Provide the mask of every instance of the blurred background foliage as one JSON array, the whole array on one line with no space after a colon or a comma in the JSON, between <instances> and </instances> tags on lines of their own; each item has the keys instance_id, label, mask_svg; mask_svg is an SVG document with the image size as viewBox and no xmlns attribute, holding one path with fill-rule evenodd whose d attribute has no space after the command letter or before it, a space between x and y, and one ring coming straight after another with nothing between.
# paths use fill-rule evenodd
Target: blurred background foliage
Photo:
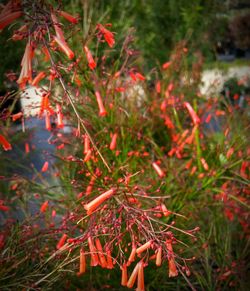
<instances>
[{"instance_id":1,"label":"blurred background foliage","mask_svg":"<svg viewBox=\"0 0 250 291\"><path fill-rule=\"evenodd\" d=\"M210 63L216 60L217 44L228 47L232 41L240 49L250 49L248 22L250 7L247 1L241 0L232 0L228 1L216 0L194 0L190 1L180 0L124 0L120 1L112 0L61 0L56 3L66 11L73 14L79 14L82 28L83 40L88 35L89 31L94 29L96 23L100 22L112 24L112 30L116 32L117 48L123 44L124 38L128 33L129 29L134 28L134 46L141 54L139 60L142 65L144 70L148 71L159 64L167 61L170 54L178 41L185 39L189 50L188 63L190 64L194 61L193 52L200 51L204 57L205 63ZM23 47L19 42L18 46L13 42L5 40L11 36L11 32L15 29L14 25L0 33L0 43L1 47L0 54L1 59L5 59L4 65L0 69L0 83L1 89L3 89L5 77L5 72L14 67L19 63L22 57ZM78 42L74 46L78 46L83 42ZM54 2L50 1L54 6Z\"/></svg>"}]
</instances>

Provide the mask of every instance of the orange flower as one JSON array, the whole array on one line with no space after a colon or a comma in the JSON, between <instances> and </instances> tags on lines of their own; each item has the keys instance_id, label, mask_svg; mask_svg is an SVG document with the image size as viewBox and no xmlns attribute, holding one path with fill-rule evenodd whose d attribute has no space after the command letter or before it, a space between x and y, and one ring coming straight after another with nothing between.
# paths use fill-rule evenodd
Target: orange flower
<instances>
[{"instance_id":1,"label":"orange flower","mask_svg":"<svg viewBox=\"0 0 250 291\"><path fill-rule=\"evenodd\" d=\"M171 120L168 116L169 115L165 115L165 120L164 124L170 129L174 129L174 126Z\"/></svg>"},{"instance_id":2,"label":"orange flower","mask_svg":"<svg viewBox=\"0 0 250 291\"><path fill-rule=\"evenodd\" d=\"M138 274L139 268L139 262L135 267L127 283L127 287L130 288L132 288L134 284Z\"/></svg>"},{"instance_id":3,"label":"orange flower","mask_svg":"<svg viewBox=\"0 0 250 291\"><path fill-rule=\"evenodd\" d=\"M59 10L58 12L60 16L64 17L65 19L72 23L76 24L78 23L78 19L75 17L74 17L68 13L64 11Z\"/></svg>"},{"instance_id":4,"label":"orange flower","mask_svg":"<svg viewBox=\"0 0 250 291\"><path fill-rule=\"evenodd\" d=\"M12 121L15 121L19 119L23 116L23 113L21 112L14 114L10 117L12 117Z\"/></svg>"},{"instance_id":5,"label":"orange flower","mask_svg":"<svg viewBox=\"0 0 250 291\"><path fill-rule=\"evenodd\" d=\"M203 158L200 159L203 167L207 172L209 169L209 167L205 159Z\"/></svg>"},{"instance_id":6,"label":"orange flower","mask_svg":"<svg viewBox=\"0 0 250 291\"><path fill-rule=\"evenodd\" d=\"M138 271L137 287L137 289L135 290L139 291L143 291L145 290L144 281L144 266L142 261L141 261L137 264L139 264Z\"/></svg>"},{"instance_id":7,"label":"orange flower","mask_svg":"<svg viewBox=\"0 0 250 291\"><path fill-rule=\"evenodd\" d=\"M83 153L86 154L87 154L90 149L90 140L88 135L86 133L84 136L84 149Z\"/></svg>"},{"instance_id":8,"label":"orange flower","mask_svg":"<svg viewBox=\"0 0 250 291\"><path fill-rule=\"evenodd\" d=\"M152 241L151 240L147 242L138 248L136 249L136 253L139 254L143 252L151 247Z\"/></svg>"},{"instance_id":9,"label":"orange flower","mask_svg":"<svg viewBox=\"0 0 250 291\"><path fill-rule=\"evenodd\" d=\"M121 268L122 272L122 276L121 283L122 286L127 286L128 278L127 271L127 267L126 263L124 263Z\"/></svg>"},{"instance_id":10,"label":"orange flower","mask_svg":"<svg viewBox=\"0 0 250 291\"><path fill-rule=\"evenodd\" d=\"M152 165L159 177L162 178L166 175L165 174L156 162L153 162Z\"/></svg>"},{"instance_id":11,"label":"orange flower","mask_svg":"<svg viewBox=\"0 0 250 291\"><path fill-rule=\"evenodd\" d=\"M90 195L92 191L96 178L94 175L91 177L91 179L88 186L87 185L86 192L86 196Z\"/></svg>"},{"instance_id":12,"label":"orange flower","mask_svg":"<svg viewBox=\"0 0 250 291\"><path fill-rule=\"evenodd\" d=\"M212 115L210 114L208 114L205 120L205 123L209 123L211 121Z\"/></svg>"},{"instance_id":13,"label":"orange flower","mask_svg":"<svg viewBox=\"0 0 250 291\"><path fill-rule=\"evenodd\" d=\"M113 263L110 249L107 247L106 246L107 260L107 269L113 269L114 267Z\"/></svg>"},{"instance_id":14,"label":"orange flower","mask_svg":"<svg viewBox=\"0 0 250 291\"><path fill-rule=\"evenodd\" d=\"M48 50L47 47L43 46L42 49L43 54L44 52L44 61L48 61L50 59L50 55Z\"/></svg>"},{"instance_id":15,"label":"orange flower","mask_svg":"<svg viewBox=\"0 0 250 291\"><path fill-rule=\"evenodd\" d=\"M83 248L81 248L80 251L80 260L79 273L78 271L77 275L80 276L86 272L86 261L85 254Z\"/></svg>"},{"instance_id":16,"label":"orange flower","mask_svg":"<svg viewBox=\"0 0 250 291\"><path fill-rule=\"evenodd\" d=\"M146 79L143 75L138 72L135 73L136 78L137 78L143 81Z\"/></svg>"},{"instance_id":17,"label":"orange flower","mask_svg":"<svg viewBox=\"0 0 250 291\"><path fill-rule=\"evenodd\" d=\"M28 29L27 25L24 25L21 27L16 31L15 32L12 36L12 40L14 41L21 40L25 37L24 36L27 32L27 27Z\"/></svg>"},{"instance_id":18,"label":"orange flower","mask_svg":"<svg viewBox=\"0 0 250 291\"><path fill-rule=\"evenodd\" d=\"M99 263L99 261L96 248L93 242L91 237L88 237L88 242L89 248L91 255L91 264L89 265L93 266L97 266Z\"/></svg>"},{"instance_id":19,"label":"orange flower","mask_svg":"<svg viewBox=\"0 0 250 291\"><path fill-rule=\"evenodd\" d=\"M114 133L112 137L111 143L110 144L110 148L109 146L110 150L115 150L116 146L116 143L118 135L117 133Z\"/></svg>"},{"instance_id":20,"label":"orange flower","mask_svg":"<svg viewBox=\"0 0 250 291\"><path fill-rule=\"evenodd\" d=\"M87 46L84 46L84 50L88 61L88 64L89 68L93 70L96 66L96 64L90 51Z\"/></svg>"},{"instance_id":21,"label":"orange flower","mask_svg":"<svg viewBox=\"0 0 250 291\"><path fill-rule=\"evenodd\" d=\"M186 107L189 112L190 115L192 119L194 124L196 125L200 124L200 119L192 107L188 102L184 102L185 107Z\"/></svg>"},{"instance_id":22,"label":"orange flower","mask_svg":"<svg viewBox=\"0 0 250 291\"><path fill-rule=\"evenodd\" d=\"M159 81L157 81L155 87L156 92L159 94L161 93L161 82Z\"/></svg>"},{"instance_id":23,"label":"orange flower","mask_svg":"<svg viewBox=\"0 0 250 291\"><path fill-rule=\"evenodd\" d=\"M46 110L45 115L45 127L49 132L51 129L50 114L47 110Z\"/></svg>"},{"instance_id":24,"label":"orange flower","mask_svg":"<svg viewBox=\"0 0 250 291\"><path fill-rule=\"evenodd\" d=\"M11 150L12 148L11 144L8 142L4 136L0 134L0 143L5 151Z\"/></svg>"},{"instance_id":25,"label":"orange flower","mask_svg":"<svg viewBox=\"0 0 250 291\"><path fill-rule=\"evenodd\" d=\"M232 147L230 148L229 149L226 154L227 159L229 159L234 152L234 148Z\"/></svg>"},{"instance_id":26,"label":"orange flower","mask_svg":"<svg viewBox=\"0 0 250 291\"><path fill-rule=\"evenodd\" d=\"M114 46L115 42L114 38L114 34L105 28L104 27L103 25L99 24L97 24L97 27L99 30L103 35L106 41L111 48Z\"/></svg>"},{"instance_id":27,"label":"orange flower","mask_svg":"<svg viewBox=\"0 0 250 291\"><path fill-rule=\"evenodd\" d=\"M160 247L157 249L156 260L156 266L159 266L157 267L161 266L162 262L162 247Z\"/></svg>"},{"instance_id":28,"label":"orange flower","mask_svg":"<svg viewBox=\"0 0 250 291\"><path fill-rule=\"evenodd\" d=\"M67 238L67 234L63 234L56 247L58 249L62 248L63 247L65 243Z\"/></svg>"},{"instance_id":29,"label":"orange flower","mask_svg":"<svg viewBox=\"0 0 250 291\"><path fill-rule=\"evenodd\" d=\"M40 72L33 80L31 84L33 86L37 86L40 81L45 78L46 74L44 72Z\"/></svg>"},{"instance_id":30,"label":"orange flower","mask_svg":"<svg viewBox=\"0 0 250 291\"><path fill-rule=\"evenodd\" d=\"M20 75L18 80L17 81L17 82L22 90L26 85L27 80L28 81L31 82L32 80L32 66L33 50L31 45L29 44L31 43L27 43L23 58L22 57L21 67L22 67Z\"/></svg>"},{"instance_id":31,"label":"orange flower","mask_svg":"<svg viewBox=\"0 0 250 291\"><path fill-rule=\"evenodd\" d=\"M99 108L99 114L100 116L104 116L107 115L107 111L105 110L101 96L98 90L97 92L96 90L95 94Z\"/></svg>"},{"instance_id":32,"label":"orange flower","mask_svg":"<svg viewBox=\"0 0 250 291\"><path fill-rule=\"evenodd\" d=\"M11 12L5 15L1 15L4 13L1 13L0 20L0 29L2 29L9 25L11 23L16 19L20 17L22 14L22 12L21 11L17 11L15 12Z\"/></svg>"},{"instance_id":33,"label":"orange flower","mask_svg":"<svg viewBox=\"0 0 250 291\"><path fill-rule=\"evenodd\" d=\"M44 211L45 213L48 207L49 201L45 201L41 206L40 208L40 212L44 213Z\"/></svg>"},{"instance_id":34,"label":"orange flower","mask_svg":"<svg viewBox=\"0 0 250 291\"><path fill-rule=\"evenodd\" d=\"M84 205L85 210L87 210L87 214L89 215L90 214L101 204L106 200L110 198L115 192L114 188L112 188L99 196L87 204Z\"/></svg>"},{"instance_id":35,"label":"orange flower","mask_svg":"<svg viewBox=\"0 0 250 291\"><path fill-rule=\"evenodd\" d=\"M25 151L27 155L30 151L30 147L28 142L26 142L25 145Z\"/></svg>"},{"instance_id":36,"label":"orange flower","mask_svg":"<svg viewBox=\"0 0 250 291\"><path fill-rule=\"evenodd\" d=\"M173 258L171 258L168 260L169 264L169 279L170 277L174 277L178 276L178 270L177 270L175 262Z\"/></svg>"},{"instance_id":37,"label":"orange flower","mask_svg":"<svg viewBox=\"0 0 250 291\"><path fill-rule=\"evenodd\" d=\"M52 108L50 106L49 98L48 98L50 94L49 92L47 95L46 93L46 95L42 97L40 108L40 114L39 112L40 118L46 109L50 114L54 114L54 112Z\"/></svg>"},{"instance_id":38,"label":"orange flower","mask_svg":"<svg viewBox=\"0 0 250 291\"><path fill-rule=\"evenodd\" d=\"M48 169L49 163L46 161L43 166L41 170L41 172L46 172Z\"/></svg>"},{"instance_id":39,"label":"orange flower","mask_svg":"<svg viewBox=\"0 0 250 291\"><path fill-rule=\"evenodd\" d=\"M96 248L98 252L100 264L102 268L106 268L107 266L107 262L105 256L104 257L102 246L100 241L98 237L95 241Z\"/></svg>"},{"instance_id":40,"label":"orange flower","mask_svg":"<svg viewBox=\"0 0 250 291\"><path fill-rule=\"evenodd\" d=\"M171 64L170 60L169 62L164 63L162 66L162 67L164 70L168 69Z\"/></svg>"},{"instance_id":41,"label":"orange flower","mask_svg":"<svg viewBox=\"0 0 250 291\"><path fill-rule=\"evenodd\" d=\"M160 204L162 205L160 206L164 216L166 217L170 215L171 213L172 212L168 210L164 204Z\"/></svg>"},{"instance_id":42,"label":"orange flower","mask_svg":"<svg viewBox=\"0 0 250 291\"><path fill-rule=\"evenodd\" d=\"M74 54L72 50L69 48L67 43L66 43L62 29L61 29L57 19L55 15L52 12L51 14L51 18L53 22L54 27L56 32L56 36L54 36L54 39L59 46L62 50L67 56L70 60L74 58Z\"/></svg>"},{"instance_id":43,"label":"orange flower","mask_svg":"<svg viewBox=\"0 0 250 291\"><path fill-rule=\"evenodd\" d=\"M55 40L62 50L67 56L70 60L74 58L74 54L72 50L69 47L65 40L56 36L54 36L54 40Z\"/></svg>"},{"instance_id":44,"label":"orange flower","mask_svg":"<svg viewBox=\"0 0 250 291\"><path fill-rule=\"evenodd\" d=\"M129 257L127 265L129 266L131 263L132 262L135 260L136 250L136 246L133 244L131 253Z\"/></svg>"},{"instance_id":45,"label":"orange flower","mask_svg":"<svg viewBox=\"0 0 250 291\"><path fill-rule=\"evenodd\" d=\"M56 32L57 37L65 41L63 32L61 28L57 18L54 13L51 13L51 17L53 24L54 28Z\"/></svg>"},{"instance_id":46,"label":"orange flower","mask_svg":"<svg viewBox=\"0 0 250 291\"><path fill-rule=\"evenodd\" d=\"M169 269L169 277L174 277L178 276L178 271L176 267L175 261L173 255L174 255L173 251L172 244L171 240L167 240L166 242L166 246L168 251L168 255Z\"/></svg>"}]
</instances>

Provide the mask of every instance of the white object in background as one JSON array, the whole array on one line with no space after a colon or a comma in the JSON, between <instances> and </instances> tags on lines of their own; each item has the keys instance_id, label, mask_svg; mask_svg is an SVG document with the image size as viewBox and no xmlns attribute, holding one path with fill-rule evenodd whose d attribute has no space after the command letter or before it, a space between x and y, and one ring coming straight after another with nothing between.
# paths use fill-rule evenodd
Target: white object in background
<instances>
[{"instance_id":1,"label":"white object in background","mask_svg":"<svg viewBox=\"0 0 250 291\"><path fill-rule=\"evenodd\" d=\"M39 114L42 96L44 92L46 91L41 88L38 88L33 86L29 86L22 90L22 91L20 95L21 97L20 99L21 103L21 107L25 116L27 117L32 116L36 116Z\"/></svg>"},{"instance_id":2,"label":"white object in background","mask_svg":"<svg viewBox=\"0 0 250 291\"><path fill-rule=\"evenodd\" d=\"M222 90L225 82L231 78L235 77L235 78L239 80L245 78L250 79L250 66L234 66L225 71L217 69L208 70L204 70L202 73L201 81L202 81L200 88L201 93L205 95L208 94L219 94Z\"/></svg>"}]
</instances>

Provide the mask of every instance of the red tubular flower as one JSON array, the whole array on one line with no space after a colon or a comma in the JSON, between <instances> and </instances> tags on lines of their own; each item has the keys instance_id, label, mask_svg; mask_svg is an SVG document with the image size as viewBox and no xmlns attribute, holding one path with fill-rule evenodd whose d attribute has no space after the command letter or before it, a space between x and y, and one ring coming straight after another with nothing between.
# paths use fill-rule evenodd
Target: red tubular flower
<instances>
[{"instance_id":1,"label":"red tubular flower","mask_svg":"<svg viewBox=\"0 0 250 291\"><path fill-rule=\"evenodd\" d=\"M68 47L68 45L65 40L56 36L54 36L54 40L55 40L62 50L67 56L70 60L74 58L74 54L72 50Z\"/></svg>"},{"instance_id":2,"label":"red tubular flower","mask_svg":"<svg viewBox=\"0 0 250 291\"><path fill-rule=\"evenodd\" d=\"M175 262L173 258L171 258L168 260L169 264L169 279L170 277L174 277L178 276L178 270L177 270Z\"/></svg>"},{"instance_id":3,"label":"red tubular flower","mask_svg":"<svg viewBox=\"0 0 250 291\"><path fill-rule=\"evenodd\" d=\"M171 64L170 60L169 62L164 63L162 66L162 67L164 70L168 69Z\"/></svg>"},{"instance_id":4,"label":"red tubular flower","mask_svg":"<svg viewBox=\"0 0 250 291\"><path fill-rule=\"evenodd\" d=\"M205 159L203 158L200 159L203 167L207 172L209 169L209 167Z\"/></svg>"},{"instance_id":5,"label":"red tubular flower","mask_svg":"<svg viewBox=\"0 0 250 291\"><path fill-rule=\"evenodd\" d=\"M85 210L87 210L87 214L89 215L90 214L101 204L106 200L110 198L115 192L116 191L112 188L99 196L87 204L84 205Z\"/></svg>"},{"instance_id":6,"label":"red tubular flower","mask_svg":"<svg viewBox=\"0 0 250 291\"><path fill-rule=\"evenodd\" d=\"M161 266L162 262L162 247L160 247L157 249L156 260L156 266L159 266L157 267Z\"/></svg>"},{"instance_id":7,"label":"red tubular flower","mask_svg":"<svg viewBox=\"0 0 250 291\"><path fill-rule=\"evenodd\" d=\"M234 152L234 148L232 147L230 148L229 148L226 154L227 159L229 159Z\"/></svg>"},{"instance_id":8,"label":"red tubular flower","mask_svg":"<svg viewBox=\"0 0 250 291\"><path fill-rule=\"evenodd\" d=\"M106 41L111 48L114 46L115 42L114 38L114 34L108 30L102 25L101 24L97 24L97 27L99 30L103 35Z\"/></svg>"},{"instance_id":9,"label":"red tubular flower","mask_svg":"<svg viewBox=\"0 0 250 291\"><path fill-rule=\"evenodd\" d=\"M93 242L91 237L88 237L88 242L89 248L91 255L91 264L89 265L93 266L97 266L99 263L99 261L96 248Z\"/></svg>"},{"instance_id":10,"label":"red tubular flower","mask_svg":"<svg viewBox=\"0 0 250 291\"><path fill-rule=\"evenodd\" d=\"M44 72L40 72L33 80L31 84L33 86L37 86L40 81L45 78L46 74Z\"/></svg>"},{"instance_id":11,"label":"red tubular flower","mask_svg":"<svg viewBox=\"0 0 250 291\"><path fill-rule=\"evenodd\" d=\"M30 151L30 147L28 142L26 142L25 145L25 151L27 155Z\"/></svg>"},{"instance_id":12,"label":"red tubular flower","mask_svg":"<svg viewBox=\"0 0 250 291\"><path fill-rule=\"evenodd\" d=\"M42 51L44 54L44 61L48 61L50 59L50 55L48 50L47 47L43 46L45 47L42 47Z\"/></svg>"},{"instance_id":13,"label":"red tubular flower","mask_svg":"<svg viewBox=\"0 0 250 291\"><path fill-rule=\"evenodd\" d=\"M79 273L78 271L77 275L80 276L86 272L86 261L85 254L83 248L81 248L80 251L80 258Z\"/></svg>"},{"instance_id":14,"label":"red tubular flower","mask_svg":"<svg viewBox=\"0 0 250 291\"><path fill-rule=\"evenodd\" d=\"M95 241L96 248L98 252L100 264L102 268L106 268L107 266L107 262L105 256L104 257L102 246L100 241L98 237Z\"/></svg>"},{"instance_id":15,"label":"red tubular flower","mask_svg":"<svg viewBox=\"0 0 250 291\"><path fill-rule=\"evenodd\" d=\"M135 81L137 80L136 75L131 71L130 70L129 74L132 80Z\"/></svg>"},{"instance_id":16,"label":"red tubular flower","mask_svg":"<svg viewBox=\"0 0 250 291\"><path fill-rule=\"evenodd\" d=\"M93 70L96 66L96 64L90 51L87 46L84 46L84 50L88 61L88 64L89 68Z\"/></svg>"},{"instance_id":17,"label":"red tubular flower","mask_svg":"<svg viewBox=\"0 0 250 291\"><path fill-rule=\"evenodd\" d=\"M12 120L13 122L19 119L23 116L23 113L21 112L14 114L10 117L12 117Z\"/></svg>"},{"instance_id":18,"label":"red tubular flower","mask_svg":"<svg viewBox=\"0 0 250 291\"><path fill-rule=\"evenodd\" d=\"M132 288L136 280L138 274L139 268L139 262L135 267L127 283L127 287L130 288Z\"/></svg>"},{"instance_id":19,"label":"red tubular flower","mask_svg":"<svg viewBox=\"0 0 250 291\"><path fill-rule=\"evenodd\" d=\"M136 253L139 254L143 252L151 247L152 241L151 240L147 242L138 248L136 249Z\"/></svg>"},{"instance_id":20,"label":"red tubular flower","mask_svg":"<svg viewBox=\"0 0 250 291\"><path fill-rule=\"evenodd\" d=\"M22 40L27 32L28 27L26 26L28 25L24 25L21 27L16 31L14 33L12 36L12 40L15 41Z\"/></svg>"},{"instance_id":21,"label":"red tubular flower","mask_svg":"<svg viewBox=\"0 0 250 291\"><path fill-rule=\"evenodd\" d=\"M112 257L110 249L107 247L106 246L107 260L107 269L113 269L114 267L112 259Z\"/></svg>"},{"instance_id":22,"label":"red tubular flower","mask_svg":"<svg viewBox=\"0 0 250 291\"><path fill-rule=\"evenodd\" d=\"M99 114L100 116L104 116L107 115L107 111L105 110L101 96L98 90L97 92L96 90L95 94L99 108Z\"/></svg>"},{"instance_id":23,"label":"red tubular flower","mask_svg":"<svg viewBox=\"0 0 250 291\"><path fill-rule=\"evenodd\" d=\"M64 35L62 30L60 26L57 18L54 13L51 13L51 17L53 24L54 28L56 32L57 37L65 41Z\"/></svg>"},{"instance_id":24,"label":"red tubular flower","mask_svg":"<svg viewBox=\"0 0 250 291\"><path fill-rule=\"evenodd\" d=\"M5 151L11 150L12 148L11 144L8 142L4 136L0 134L0 143Z\"/></svg>"},{"instance_id":25,"label":"red tubular flower","mask_svg":"<svg viewBox=\"0 0 250 291\"><path fill-rule=\"evenodd\" d=\"M188 102L184 102L184 104L187 109L188 110L191 117L193 121L194 125L196 125L200 124L200 119L192 107Z\"/></svg>"},{"instance_id":26,"label":"red tubular flower","mask_svg":"<svg viewBox=\"0 0 250 291\"><path fill-rule=\"evenodd\" d=\"M44 213L44 211L45 213L47 209L49 204L49 201L45 201L41 206L40 208L40 212Z\"/></svg>"},{"instance_id":27,"label":"red tubular flower","mask_svg":"<svg viewBox=\"0 0 250 291\"><path fill-rule=\"evenodd\" d=\"M59 15L63 17L70 22L74 24L77 24L78 23L78 19L75 17L74 17L68 13L64 11L59 10L58 13Z\"/></svg>"},{"instance_id":28,"label":"red tubular flower","mask_svg":"<svg viewBox=\"0 0 250 291\"><path fill-rule=\"evenodd\" d=\"M1 15L0 18L0 29L2 29L9 25L11 23L16 19L20 17L22 14L22 12L20 11L15 11L17 12L12 12L8 14L4 15ZM2 12L1 14L3 14Z\"/></svg>"},{"instance_id":29,"label":"red tubular flower","mask_svg":"<svg viewBox=\"0 0 250 291\"><path fill-rule=\"evenodd\" d=\"M122 272L122 276L121 283L122 286L127 286L128 278L127 270L127 266L126 263L124 263L121 268Z\"/></svg>"},{"instance_id":30,"label":"red tubular flower","mask_svg":"<svg viewBox=\"0 0 250 291\"><path fill-rule=\"evenodd\" d=\"M161 93L161 82L159 81L157 81L155 87L156 92L159 94Z\"/></svg>"},{"instance_id":31,"label":"red tubular flower","mask_svg":"<svg viewBox=\"0 0 250 291\"><path fill-rule=\"evenodd\" d=\"M128 261L127 266L129 266L133 261L134 263L136 252L136 246L133 244L131 253L128 259Z\"/></svg>"},{"instance_id":32,"label":"red tubular flower","mask_svg":"<svg viewBox=\"0 0 250 291\"><path fill-rule=\"evenodd\" d=\"M178 271L176 267L175 261L173 256L174 252L173 254L172 242L171 240L167 240L166 242L166 246L168 251L168 255L169 269L169 277L174 277L178 276Z\"/></svg>"},{"instance_id":33,"label":"red tubular flower","mask_svg":"<svg viewBox=\"0 0 250 291\"><path fill-rule=\"evenodd\" d=\"M67 238L67 234L63 234L56 247L58 249L62 248L63 247L65 243Z\"/></svg>"},{"instance_id":34,"label":"red tubular flower","mask_svg":"<svg viewBox=\"0 0 250 291\"><path fill-rule=\"evenodd\" d=\"M153 162L152 165L159 177L162 178L166 175L165 174L163 171L156 162Z\"/></svg>"},{"instance_id":35,"label":"red tubular flower","mask_svg":"<svg viewBox=\"0 0 250 291\"><path fill-rule=\"evenodd\" d=\"M116 146L116 143L118 135L117 133L114 133L112 137L111 143L110 144L110 148L109 146L110 150L115 150Z\"/></svg>"},{"instance_id":36,"label":"red tubular flower","mask_svg":"<svg viewBox=\"0 0 250 291\"><path fill-rule=\"evenodd\" d=\"M59 46L62 50L67 56L70 60L74 58L74 54L72 50L69 47L65 40L62 29L61 29L57 19L55 15L52 12L51 14L51 18L53 22L54 27L56 32L56 36L54 36L54 39Z\"/></svg>"},{"instance_id":37,"label":"red tubular flower","mask_svg":"<svg viewBox=\"0 0 250 291\"><path fill-rule=\"evenodd\" d=\"M83 161L84 163L89 161L91 158L92 153L91 149L89 150L88 151L85 156Z\"/></svg>"},{"instance_id":38,"label":"red tubular flower","mask_svg":"<svg viewBox=\"0 0 250 291\"><path fill-rule=\"evenodd\" d=\"M86 155L90 149L90 140L88 135L86 133L84 136L84 149L83 153Z\"/></svg>"},{"instance_id":39,"label":"red tubular flower","mask_svg":"<svg viewBox=\"0 0 250 291\"><path fill-rule=\"evenodd\" d=\"M174 125L168 115L165 115L165 120L164 124L170 129L174 129Z\"/></svg>"},{"instance_id":40,"label":"red tubular flower","mask_svg":"<svg viewBox=\"0 0 250 291\"><path fill-rule=\"evenodd\" d=\"M171 211L168 210L164 204L160 204L162 205L160 206L164 216L167 217L171 214Z\"/></svg>"},{"instance_id":41,"label":"red tubular flower","mask_svg":"<svg viewBox=\"0 0 250 291\"><path fill-rule=\"evenodd\" d=\"M137 78L143 81L146 79L143 75L138 72L135 73L136 78Z\"/></svg>"},{"instance_id":42,"label":"red tubular flower","mask_svg":"<svg viewBox=\"0 0 250 291\"><path fill-rule=\"evenodd\" d=\"M43 166L41 170L41 172L46 172L48 169L49 163L46 161Z\"/></svg>"},{"instance_id":43,"label":"red tubular flower","mask_svg":"<svg viewBox=\"0 0 250 291\"><path fill-rule=\"evenodd\" d=\"M96 178L94 175L91 177L91 179L88 186L87 185L86 192L86 196L90 195L92 191Z\"/></svg>"},{"instance_id":44,"label":"red tubular flower","mask_svg":"<svg viewBox=\"0 0 250 291\"><path fill-rule=\"evenodd\" d=\"M45 127L49 132L51 129L50 114L47 110L46 110L45 115Z\"/></svg>"},{"instance_id":45,"label":"red tubular flower","mask_svg":"<svg viewBox=\"0 0 250 291\"><path fill-rule=\"evenodd\" d=\"M137 264L139 264L138 271L137 287L137 289L135 290L140 291L145 291L144 280L144 266L142 261L141 261Z\"/></svg>"},{"instance_id":46,"label":"red tubular flower","mask_svg":"<svg viewBox=\"0 0 250 291\"><path fill-rule=\"evenodd\" d=\"M27 43L23 58L22 57L21 67L22 67L20 75L18 80L17 81L17 82L22 90L26 85L27 80L28 81L31 82L32 80L32 66L33 50L30 44L31 43Z\"/></svg>"}]
</instances>

